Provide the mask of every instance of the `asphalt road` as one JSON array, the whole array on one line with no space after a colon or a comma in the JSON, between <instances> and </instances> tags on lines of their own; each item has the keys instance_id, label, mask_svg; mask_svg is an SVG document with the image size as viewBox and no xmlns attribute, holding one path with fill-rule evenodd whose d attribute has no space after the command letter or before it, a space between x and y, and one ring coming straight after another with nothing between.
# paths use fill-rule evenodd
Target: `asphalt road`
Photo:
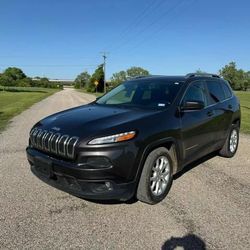
<instances>
[{"instance_id":1,"label":"asphalt road","mask_svg":"<svg viewBox=\"0 0 250 250\"><path fill-rule=\"evenodd\" d=\"M0 249L63 249L67 248L96 249L172 249L176 246L181 246L185 249L250 249L250 136L241 135L238 153L233 159L225 159L217 156L197 166L190 166L186 172L178 175L167 198L161 203L154 206L147 205L142 202L109 204L96 203L77 198L55 189L43 183L31 173L25 154L29 130L35 122L52 113L68 108L89 102L93 100L92 96L68 89L57 93L38 103L14 118L8 128L0 136Z\"/></svg>"}]
</instances>

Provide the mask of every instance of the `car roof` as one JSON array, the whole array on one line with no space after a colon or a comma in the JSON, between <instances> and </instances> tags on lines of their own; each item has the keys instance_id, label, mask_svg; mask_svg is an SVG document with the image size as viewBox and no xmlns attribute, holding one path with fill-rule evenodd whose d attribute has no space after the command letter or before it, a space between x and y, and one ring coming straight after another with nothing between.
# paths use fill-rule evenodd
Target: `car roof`
<instances>
[{"instance_id":1,"label":"car roof","mask_svg":"<svg viewBox=\"0 0 250 250\"><path fill-rule=\"evenodd\" d=\"M130 80L128 81L136 81L134 80L138 81L153 80L160 80L177 81L184 81L186 80L185 76L172 76L156 75L151 75L147 76L140 76L128 79Z\"/></svg>"},{"instance_id":2,"label":"car roof","mask_svg":"<svg viewBox=\"0 0 250 250\"><path fill-rule=\"evenodd\" d=\"M129 81L136 81L155 80L159 80L176 81L184 81L196 79L201 79L199 78L205 79L203 78L209 79L214 78L218 79L222 79L219 75L215 74L205 73L188 73L190 74L175 76L170 76L158 75L140 76L134 77L129 79Z\"/></svg>"}]
</instances>

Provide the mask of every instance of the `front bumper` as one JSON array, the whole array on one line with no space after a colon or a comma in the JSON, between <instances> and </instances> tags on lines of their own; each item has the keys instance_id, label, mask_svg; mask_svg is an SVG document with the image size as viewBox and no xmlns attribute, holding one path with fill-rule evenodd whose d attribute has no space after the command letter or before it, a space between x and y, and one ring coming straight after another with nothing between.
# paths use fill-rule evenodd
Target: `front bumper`
<instances>
[{"instance_id":1,"label":"front bumper","mask_svg":"<svg viewBox=\"0 0 250 250\"><path fill-rule=\"evenodd\" d=\"M108 168L94 169L89 169L79 168L76 164L54 158L32 148L28 147L26 150L28 160L31 166L31 170L39 179L56 188L76 196L88 199L106 200L111 199L125 201L131 199L135 193L136 185L136 181L126 181L116 177L113 173L112 169Z\"/></svg>"}]
</instances>

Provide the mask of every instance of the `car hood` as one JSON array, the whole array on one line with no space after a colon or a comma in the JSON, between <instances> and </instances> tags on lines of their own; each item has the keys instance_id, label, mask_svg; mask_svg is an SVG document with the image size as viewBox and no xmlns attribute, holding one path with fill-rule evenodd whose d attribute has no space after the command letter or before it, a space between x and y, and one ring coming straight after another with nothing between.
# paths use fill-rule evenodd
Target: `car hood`
<instances>
[{"instance_id":1,"label":"car hood","mask_svg":"<svg viewBox=\"0 0 250 250\"><path fill-rule=\"evenodd\" d=\"M103 105L95 104L89 104L57 113L41 120L38 125L41 128L49 131L50 130L61 133L65 134L74 135L81 137L89 136L103 132L108 129L114 129L113 133L119 132L119 126L121 127L127 124L129 129L137 129L132 127L129 127L129 123L149 116L160 111L158 110L149 110L133 108L126 108Z\"/></svg>"}]
</instances>

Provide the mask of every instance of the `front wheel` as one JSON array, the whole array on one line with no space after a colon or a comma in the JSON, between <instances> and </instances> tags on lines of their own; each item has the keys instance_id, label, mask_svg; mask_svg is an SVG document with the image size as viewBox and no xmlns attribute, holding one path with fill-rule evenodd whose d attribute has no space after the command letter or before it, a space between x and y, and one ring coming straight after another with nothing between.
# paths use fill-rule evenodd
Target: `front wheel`
<instances>
[{"instance_id":1,"label":"front wheel","mask_svg":"<svg viewBox=\"0 0 250 250\"><path fill-rule=\"evenodd\" d=\"M167 149L163 147L159 147L151 152L148 156L145 162L140 179L137 191L137 198L141 201L150 204L155 204L163 200L166 196L171 188L173 171L172 170L173 163L171 155Z\"/></svg>"},{"instance_id":2,"label":"front wheel","mask_svg":"<svg viewBox=\"0 0 250 250\"><path fill-rule=\"evenodd\" d=\"M219 152L220 155L224 157L230 158L234 156L238 148L239 138L239 128L238 124L232 124L231 128L230 129L229 133L226 139L225 143L222 148Z\"/></svg>"}]
</instances>

